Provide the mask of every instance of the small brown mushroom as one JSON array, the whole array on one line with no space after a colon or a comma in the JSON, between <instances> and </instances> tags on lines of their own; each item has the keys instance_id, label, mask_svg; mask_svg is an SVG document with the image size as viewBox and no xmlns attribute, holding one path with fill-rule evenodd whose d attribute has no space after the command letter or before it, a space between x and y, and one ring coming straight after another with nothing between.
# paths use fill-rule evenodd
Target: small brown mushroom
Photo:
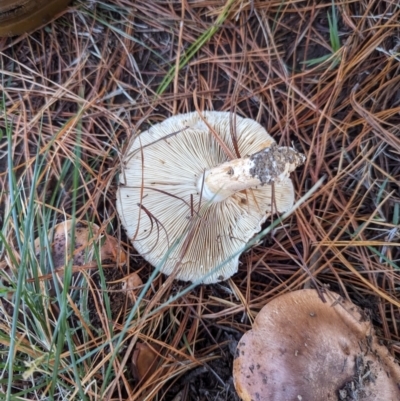
<instances>
[{"instance_id":1,"label":"small brown mushroom","mask_svg":"<svg viewBox=\"0 0 400 401\"><path fill-rule=\"evenodd\" d=\"M121 251L117 240L113 237L106 234L99 236L100 227L95 224L82 221L75 223L73 265L78 266L82 266L87 263L92 262L95 258L95 244L100 245L99 241L101 241L100 252L100 258L102 261L109 260L120 265L126 264L126 257L125 252ZM71 219L57 224L54 228L51 249L51 253L55 269L62 268L68 263L68 257L70 250L72 235L72 229L73 223ZM35 252L37 256L44 250L39 237L35 241Z\"/></svg>"},{"instance_id":2,"label":"small brown mushroom","mask_svg":"<svg viewBox=\"0 0 400 401\"><path fill-rule=\"evenodd\" d=\"M330 291L323 292L327 302L323 302L316 291L309 289L285 294L273 300L262 309L256 318L252 330L246 333L239 342L233 368L234 383L239 396L246 401L348 401L352 400L373 401L400 401L400 368L385 346L380 345L370 322L360 308Z\"/></svg>"},{"instance_id":3,"label":"small brown mushroom","mask_svg":"<svg viewBox=\"0 0 400 401\"><path fill-rule=\"evenodd\" d=\"M135 302L135 294L142 283L136 272L127 276L123 266L127 260L126 254L122 251L117 239L107 234L100 233L100 227L95 224L84 221L76 222L73 232L73 224L71 219L55 225L52 235L48 233L51 249L52 267L62 283L64 271L69 262L72 238L74 238L74 246L72 268L73 277L71 285L73 288L88 287L89 291L87 299L87 308L90 321L94 327L101 328L104 317L101 311L102 299L104 290L95 253L98 248L100 262L104 267L103 274L110 301L110 306L113 319L117 319L126 305ZM35 241L35 252L39 260L40 253L47 251L44 243L38 237ZM50 280L52 276L49 265L43 269L47 274L43 277ZM49 295L55 296L55 290L51 287ZM82 281L82 273L85 269L86 279Z\"/></svg>"}]
</instances>

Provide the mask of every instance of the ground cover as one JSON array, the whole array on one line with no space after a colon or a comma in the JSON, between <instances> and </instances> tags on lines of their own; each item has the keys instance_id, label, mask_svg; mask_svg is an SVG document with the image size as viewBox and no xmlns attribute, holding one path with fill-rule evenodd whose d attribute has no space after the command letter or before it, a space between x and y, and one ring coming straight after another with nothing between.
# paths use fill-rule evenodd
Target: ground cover
<instances>
[{"instance_id":1,"label":"ground cover","mask_svg":"<svg viewBox=\"0 0 400 401\"><path fill-rule=\"evenodd\" d=\"M30 35L0 39L0 263L1 270L0 341L0 390L8 399L103 400L236 400L231 374L236 343L248 328L263 305L283 293L301 288L328 287L366 309L382 341L398 357L399 345L400 187L400 8L396 0L286 1L135 1L76 1L61 17ZM153 270L132 248L116 215L115 200L120 159L130 137L169 116L195 110L224 110L258 120L283 147L293 145L308 157L306 163L292 175L298 200L324 176L324 182L297 210L241 257L239 272L225 283L190 288L190 284L167 279ZM69 219L93 222L118 240L127 257L127 267L105 264L99 270L97 284L85 273L78 285L62 285L51 269L47 232L59 222ZM109 306L114 284L105 292L106 284L132 272L138 273L144 284L133 307L127 302L116 319ZM137 343L146 344L157 356L155 369L139 380L137 369ZM90 293L100 294L101 302L88 302L102 318L88 322L87 298ZM44 251L38 254L33 243L40 237ZM68 282L72 262L60 275ZM109 269L118 269L121 274L108 274ZM100 264L98 248L94 259Z\"/></svg>"}]
</instances>

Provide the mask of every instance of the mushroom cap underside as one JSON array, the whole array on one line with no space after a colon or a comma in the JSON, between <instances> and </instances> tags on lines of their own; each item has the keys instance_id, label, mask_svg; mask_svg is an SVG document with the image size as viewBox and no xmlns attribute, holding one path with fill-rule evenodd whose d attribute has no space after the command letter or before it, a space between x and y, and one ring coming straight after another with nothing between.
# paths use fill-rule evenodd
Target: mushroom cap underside
<instances>
[{"instance_id":1,"label":"mushroom cap underside","mask_svg":"<svg viewBox=\"0 0 400 401\"><path fill-rule=\"evenodd\" d=\"M233 373L236 390L243 400L272 401L290 401L294 400L313 401L330 400L341 401L354 400L371 401L375 400L396 401L400 400L400 368L389 353L386 347L379 345L371 324L361 309L332 292L324 292L326 303L322 301L316 291L309 289L285 294L273 300L264 307L255 319L253 329L246 333L238 343L236 358L234 362Z\"/></svg>"},{"instance_id":2,"label":"mushroom cap underside","mask_svg":"<svg viewBox=\"0 0 400 401\"><path fill-rule=\"evenodd\" d=\"M267 185L237 193L221 202L215 203L202 200L196 184L205 171L229 160L207 125L212 127L233 154L235 154L234 135L240 155L248 156L276 142L256 121L235 116L227 112L204 112L202 117L206 120L206 124L197 112L171 117L139 135L132 144L124 157L117 198L117 209L128 235L136 249L147 261L169 276L173 271L177 279L210 283L225 280L236 272L241 249L257 233L272 210L282 212L291 209L294 199L294 190L291 180L287 179L273 186Z\"/></svg>"}]
</instances>

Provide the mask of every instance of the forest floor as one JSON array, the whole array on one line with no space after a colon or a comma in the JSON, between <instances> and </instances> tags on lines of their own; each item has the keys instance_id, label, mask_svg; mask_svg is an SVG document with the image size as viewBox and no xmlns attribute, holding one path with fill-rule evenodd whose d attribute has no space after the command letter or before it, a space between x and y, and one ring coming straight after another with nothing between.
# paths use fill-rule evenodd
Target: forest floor
<instances>
[{"instance_id":1,"label":"forest floor","mask_svg":"<svg viewBox=\"0 0 400 401\"><path fill-rule=\"evenodd\" d=\"M0 39L0 270L2 284L0 288L0 389L9 399L217 401L238 399L233 385L232 366L237 342L266 303L284 293L304 288L329 288L368 311L380 340L398 357L400 350L400 298L398 294L400 257L400 8L397 0L276 0L262 1L222 0L170 1L75 1L60 17L29 35ZM304 165L291 174L298 200L324 176L324 182L281 224L240 257L239 272L226 282L190 287L190 283L170 280L161 273L152 278L153 268L135 250L124 233L115 207L121 158L131 137L172 115L199 110L227 111L256 120L283 146L293 146L308 157ZM117 239L120 249L127 254L126 266L117 266L119 278L137 272L145 290L136 292L136 306L123 304L117 317L110 311L114 302L105 290L96 302L87 302L89 293L65 283L68 273L63 270L64 284L45 268L49 255L39 255L34 238L44 239L57 223L71 219L77 223L89 220ZM138 343L154 364L148 375L138 375ZM110 279L103 268L97 286L85 275L88 291ZM87 304L105 316L88 322Z\"/></svg>"}]
</instances>

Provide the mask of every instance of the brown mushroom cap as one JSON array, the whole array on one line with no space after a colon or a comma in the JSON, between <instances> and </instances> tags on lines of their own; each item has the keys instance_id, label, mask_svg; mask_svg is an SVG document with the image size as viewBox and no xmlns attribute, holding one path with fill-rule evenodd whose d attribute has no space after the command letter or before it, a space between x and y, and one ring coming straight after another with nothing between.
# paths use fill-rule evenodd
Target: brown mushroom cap
<instances>
[{"instance_id":1,"label":"brown mushroom cap","mask_svg":"<svg viewBox=\"0 0 400 401\"><path fill-rule=\"evenodd\" d=\"M89 289L87 300L87 308L89 319L93 327L101 329L104 316L102 308L104 290L108 290L112 318L116 320L126 306L134 302L137 289L142 283L139 277L135 272L125 277L125 269L119 266L124 265L127 259L126 254L122 251L116 238L100 232L100 227L95 224L85 221L77 221L73 229L73 220L67 220L56 225L48 234L51 247L52 266L46 266L42 268L46 278L51 279L50 269L53 267L60 281L63 281L65 267L69 264L71 241L74 236L74 250L72 266L72 288L79 288L84 287ZM103 272L106 288L103 288L95 254L97 248L99 252L99 258L103 265L107 265ZM47 251L38 237L35 241L35 252L39 260L40 253ZM50 295L55 296L55 290L52 283L50 283ZM82 270L86 270L86 277L83 282Z\"/></svg>"},{"instance_id":2,"label":"brown mushroom cap","mask_svg":"<svg viewBox=\"0 0 400 401\"><path fill-rule=\"evenodd\" d=\"M273 300L262 309L255 320L253 329L246 333L239 342L233 368L234 383L239 396L246 401L327 401L331 400L394 401L400 400L400 368L387 349L379 344L372 325L360 308L331 291L323 292L327 302L323 302L316 291L309 289L285 294Z\"/></svg>"},{"instance_id":3,"label":"brown mushroom cap","mask_svg":"<svg viewBox=\"0 0 400 401\"><path fill-rule=\"evenodd\" d=\"M95 224L84 221L80 221L75 223L74 242L74 256L73 265L77 266L81 266L94 260L95 245L102 241L100 249L100 257L101 261L110 260L119 264L126 264L126 254L120 249L117 239L106 234L99 236L100 227ZM54 228L51 249L51 254L53 259L54 269L63 268L68 262L68 256L70 253L70 247L72 235L72 229L73 223L71 219L57 224ZM41 247L40 237L35 240L35 254L39 255L40 252L45 251ZM49 239L51 239L50 233L49 231Z\"/></svg>"}]
</instances>

